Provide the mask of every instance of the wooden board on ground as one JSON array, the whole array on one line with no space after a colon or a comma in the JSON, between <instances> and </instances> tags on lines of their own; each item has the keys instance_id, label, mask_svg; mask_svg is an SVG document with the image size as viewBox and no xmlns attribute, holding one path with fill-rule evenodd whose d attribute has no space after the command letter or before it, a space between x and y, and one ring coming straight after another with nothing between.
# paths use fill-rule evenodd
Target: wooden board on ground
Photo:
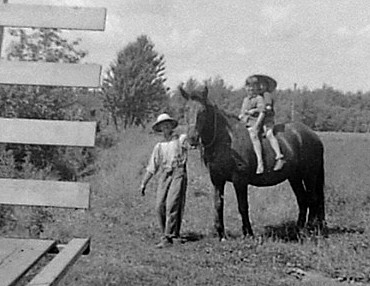
<instances>
[{"instance_id":1,"label":"wooden board on ground","mask_svg":"<svg viewBox=\"0 0 370 286\"><path fill-rule=\"evenodd\" d=\"M90 185L87 183L65 182L57 181L33 180L9 179L0 179L0 204L38 206L48 206L68 208L79 208L88 209L90 204Z\"/></svg>"},{"instance_id":2,"label":"wooden board on ground","mask_svg":"<svg viewBox=\"0 0 370 286\"><path fill-rule=\"evenodd\" d=\"M16 61L0 61L0 84L21 85L61 86L64 87L90 87L95 88L100 87L101 66L96 64L79 64L57 63L36 62Z\"/></svg>"},{"instance_id":3,"label":"wooden board on ground","mask_svg":"<svg viewBox=\"0 0 370 286\"><path fill-rule=\"evenodd\" d=\"M29 144L48 145L71 146L78 146L93 147L95 143L96 122L65 121L55 120L18 119L0 118L0 124L1 128L0 137L0 143L10 143Z\"/></svg>"},{"instance_id":4,"label":"wooden board on ground","mask_svg":"<svg viewBox=\"0 0 370 286\"><path fill-rule=\"evenodd\" d=\"M47 252L56 244L53 240L18 239L6 238L0 238L0 286L14 285L22 276L26 272Z\"/></svg>"},{"instance_id":5,"label":"wooden board on ground","mask_svg":"<svg viewBox=\"0 0 370 286\"><path fill-rule=\"evenodd\" d=\"M65 274L68 269L75 263L78 258L90 244L90 239L83 239L75 238L70 241L60 253L35 277L32 280L27 286L52 285L56 285Z\"/></svg>"},{"instance_id":6,"label":"wooden board on ground","mask_svg":"<svg viewBox=\"0 0 370 286\"><path fill-rule=\"evenodd\" d=\"M51 28L85 30L103 31L105 28L106 12L106 8L88 8L61 6L39 5L9 4L0 4L0 26L20 27Z\"/></svg>"}]
</instances>

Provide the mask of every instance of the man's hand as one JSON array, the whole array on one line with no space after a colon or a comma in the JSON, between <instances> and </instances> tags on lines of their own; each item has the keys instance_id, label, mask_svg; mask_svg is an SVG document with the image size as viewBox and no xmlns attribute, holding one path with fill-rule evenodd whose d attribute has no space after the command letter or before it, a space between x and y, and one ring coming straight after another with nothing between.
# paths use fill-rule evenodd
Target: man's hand
<instances>
[{"instance_id":1,"label":"man's hand","mask_svg":"<svg viewBox=\"0 0 370 286\"><path fill-rule=\"evenodd\" d=\"M140 187L140 191L142 196L145 196L145 191L146 187L143 183Z\"/></svg>"}]
</instances>

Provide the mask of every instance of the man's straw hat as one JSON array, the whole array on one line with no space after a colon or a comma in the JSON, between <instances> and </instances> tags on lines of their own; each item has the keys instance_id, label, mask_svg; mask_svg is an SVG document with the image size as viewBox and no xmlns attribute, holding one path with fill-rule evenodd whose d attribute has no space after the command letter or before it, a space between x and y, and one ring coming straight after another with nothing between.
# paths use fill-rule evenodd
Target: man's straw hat
<instances>
[{"instance_id":1,"label":"man's straw hat","mask_svg":"<svg viewBox=\"0 0 370 286\"><path fill-rule=\"evenodd\" d=\"M152 125L152 129L157 132L161 132L161 124L164 122L170 122L172 126L172 129L176 128L178 125L178 121L169 116L167 113L163 113L158 116L156 122Z\"/></svg>"}]
</instances>

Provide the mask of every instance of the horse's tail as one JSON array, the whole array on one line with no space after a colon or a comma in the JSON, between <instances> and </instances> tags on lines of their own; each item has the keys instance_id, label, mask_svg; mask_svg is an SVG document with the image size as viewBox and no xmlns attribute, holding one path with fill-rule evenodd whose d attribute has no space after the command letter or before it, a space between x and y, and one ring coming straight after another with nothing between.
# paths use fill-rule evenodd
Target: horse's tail
<instances>
[{"instance_id":1,"label":"horse's tail","mask_svg":"<svg viewBox=\"0 0 370 286\"><path fill-rule=\"evenodd\" d=\"M316 190L318 198L319 205L318 212L318 220L322 223L326 222L325 221L325 196L324 192L325 184L325 177L324 162L324 158L322 161L321 167L320 165L317 175L316 184Z\"/></svg>"},{"instance_id":2,"label":"horse's tail","mask_svg":"<svg viewBox=\"0 0 370 286\"><path fill-rule=\"evenodd\" d=\"M325 219L325 199L324 190L325 180L324 157L324 147L323 143L318 135L304 124L298 123L293 123L292 125L295 131L294 133L297 135L296 139L300 148L299 155L300 153L300 159L304 184L307 191L308 201L310 214L308 219L310 223L318 224L319 229L320 228L324 227Z\"/></svg>"}]
</instances>

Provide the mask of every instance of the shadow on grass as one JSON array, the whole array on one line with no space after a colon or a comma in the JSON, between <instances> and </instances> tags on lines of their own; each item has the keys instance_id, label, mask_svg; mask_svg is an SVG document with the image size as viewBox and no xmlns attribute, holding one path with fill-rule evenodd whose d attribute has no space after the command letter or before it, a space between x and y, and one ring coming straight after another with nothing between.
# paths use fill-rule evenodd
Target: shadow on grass
<instances>
[{"instance_id":1,"label":"shadow on grass","mask_svg":"<svg viewBox=\"0 0 370 286\"><path fill-rule=\"evenodd\" d=\"M354 227L336 226L332 226L327 228L327 231L329 235L332 234L343 234L354 233L363 234L365 230L364 228L353 226Z\"/></svg>"},{"instance_id":2,"label":"shadow on grass","mask_svg":"<svg viewBox=\"0 0 370 286\"><path fill-rule=\"evenodd\" d=\"M326 227L324 233L317 233L317 231L310 230L306 228L300 229L296 226L296 222L292 221L288 221L290 222L285 222L278 225L264 227L264 231L262 235L265 238L270 238L274 240L280 240L286 242L303 242L303 240L315 237L327 237L334 234L340 234L357 233L361 234L364 233L364 228L354 227L350 227L334 226Z\"/></svg>"},{"instance_id":3,"label":"shadow on grass","mask_svg":"<svg viewBox=\"0 0 370 286\"><path fill-rule=\"evenodd\" d=\"M297 226L296 227L296 222L292 221L288 221L290 222L285 222L279 225L267 226L264 227L264 231L262 235L265 238L270 238L274 240L281 240L287 242L296 242L300 241L301 234Z\"/></svg>"},{"instance_id":4,"label":"shadow on grass","mask_svg":"<svg viewBox=\"0 0 370 286\"><path fill-rule=\"evenodd\" d=\"M202 234L194 232L189 232L181 235L181 240L184 242L194 242L202 240L205 236Z\"/></svg>"}]
</instances>

